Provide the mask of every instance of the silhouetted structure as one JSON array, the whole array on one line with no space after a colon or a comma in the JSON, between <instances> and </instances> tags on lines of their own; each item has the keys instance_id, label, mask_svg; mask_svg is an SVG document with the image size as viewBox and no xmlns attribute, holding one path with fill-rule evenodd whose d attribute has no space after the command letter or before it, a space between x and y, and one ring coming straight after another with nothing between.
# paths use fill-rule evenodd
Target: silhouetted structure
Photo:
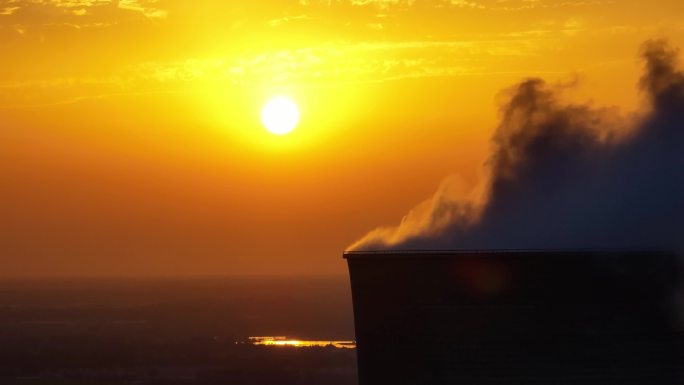
<instances>
[{"instance_id":1,"label":"silhouetted structure","mask_svg":"<svg viewBox=\"0 0 684 385\"><path fill-rule=\"evenodd\" d=\"M349 252L344 254L349 264L355 317L360 385L397 384L526 384L647 384L683 384L682 345L679 294L681 280L679 260L673 252L612 251L468 251L464 252Z\"/></svg>"}]
</instances>

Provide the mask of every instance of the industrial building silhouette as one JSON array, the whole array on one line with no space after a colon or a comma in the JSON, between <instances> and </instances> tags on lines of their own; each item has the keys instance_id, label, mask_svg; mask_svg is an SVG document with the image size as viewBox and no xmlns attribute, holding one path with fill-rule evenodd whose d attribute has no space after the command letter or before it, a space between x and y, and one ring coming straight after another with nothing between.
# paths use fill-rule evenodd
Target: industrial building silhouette
<instances>
[{"instance_id":1,"label":"industrial building silhouette","mask_svg":"<svg viewBox=\"0 0 684 385\"><path fill-rule=\"evenodd\" d=\"M575 251L532 251L348 252L344 255L349 265L355 320L360 385L523 384L602 384L684 384L682 353L680 294L681 278L679 258L675 253L657 251L579 250Z\"/></svg>"}]
</instances>

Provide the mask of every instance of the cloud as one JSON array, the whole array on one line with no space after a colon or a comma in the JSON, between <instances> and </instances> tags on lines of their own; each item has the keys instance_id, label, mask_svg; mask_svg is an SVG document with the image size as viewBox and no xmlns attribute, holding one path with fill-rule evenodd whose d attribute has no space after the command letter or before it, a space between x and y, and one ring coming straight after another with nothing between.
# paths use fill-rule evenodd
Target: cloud
<instances>
[{"instance_id":1,"label":"cloud","mask_svg":"<svg viewBox=\"0 0 684 385\"><path fill-rule=\"evenodd\" d=\"M7 7L3 7L0 11L0 15L4 15L7 16L11 15L21 8L18 6L5 6Z\"/></svg>"},{"instance_id":2,"label":"cloud","mask_svg":"<svg viewBox=\"0 0 684 385\"><path fill-rule=\"evenodd\" d=\"M607 3L607 0L502 0L435 0L418 2L414 0L347 0L350 5L357 6L373 6L384 10L401 8L405 9L414 6L427 6L443 8L449 7L454 8L469 8L491 10L518 10L542 8L560 8L584 6L588 6ZM331 6L341 2L339 1L310 1L301 0L300 5L326 5Z\"/></svg>"},{"instance_id":3,"label":"cloud","mask_svg":"<svg viewBox=\"0 0 684 385\"><path fill-rule=\"evenodd\" d=\"M677 52L662 41L649 41L643 45L642 54L646 69L639 85L649 99L648 112L642 117L621 118L613 109L601 109L588 105L563 103L560 96L565 86L552 86L539 79L528 79L504 92L505 103L500 108L500 122L492 139L492 152L486 165L489 175L478 191L470 194L444 194L453 182L449 179L432 198L412 210L399 225L372 231L348 249L353 250L389 249L553 248L631 247L684 248L684 96L684 75L677 67Z\"/></svg>"},{"instance_id":4,"label":"cloud","mask_svg":"<svg viewBox=\"0 0 684 385\"><path fill-rule=\"evenodd\" d=\"M168 11L160 7L157 0L0 0L0 16L10 16L4 19L0 19L0 24L21 22L22 24L35 26L56 25L63 23L69 23L77 25L86 21L93 26L96 22L102 25L112 25L122 17L121 11L127 13L134 12L142 15L149 19L162 19L167 17ZM88 21L79 20L79 15L83 20L83 16L91 16Z\"/></svg>"},{"instance_id":5,"label":"cloud","mask_svg":"<svg viewBox=\"0 0 684 385\"><path fill-rule=\"evenodd\" d=\"M26 106L58 102L60 93L65 94L64 100L81 100L89 95L115 94L119 92L160 92L168 88L179 93L183 88L193 93L207 84L259 85L264 84L311 84L327 86L343 84L361 84L387 82L405 79L448 77L504 73L500 65L503 61L524 57L535 52L536 47L525 38L520 40L462 41L424 41L368 42L324 44L292 49L266 50L252 54L237 54L221 56L192 57L175 60L135 62L117 69L103 77L87 76L81 81L72 74L48 78L38 77L0 81L0 108L9 106L17 107L17 100ZM80 29L101 27L99 23L67 22L51 25ZM523 73L522 69L509 65L505 73ZM74 90L83 90L81 94L73 95Z\"/></svg>"},{"instance_id":6,"label":"cloud","mask_svg":"<svg viewBox=\"0 0 684 385\"><path fill-rule=\"evenodd\" d=\"M367 42L314 46L295 49L269 51L250 56L206 58L199 58L168 62L150 62L139 65L136 70L141 77L162 82L185 81L226 80L239 83L287 82L346 83L380 82L406 78L445 77L496 72L501 70L486 66L490 63L481 62L479 66L472 64L483 58L498 63L503 57L522 56L532 53L536 47L527 40L514 41L420 41L398 42Z\"/></svg>"},{"instance_id":7,"label":"cloud","mask_svg":"<svg viewBox=\"0 0 684 385\"><path fill-rule=\"evenodd\" d=\"M97 5L110 3L110 0L51 0L47 1L32 1L33 4L48 4L53 5L57 7L74 8L80 8L96 6Z\"/></svg>"},{"instance_id":8,"label":"cloud","mask_svg":"<svg viewBox=\"0 0 684 385\"><path fill-rule=\"evenodd\" d=\"M155 19L165 19L168 15L168 11L161 9L157 7L158 0L119 0L118 7L122 9L134 11L139 12L148 18Z\"/></svg>"},{"instance_id":9,"label":"cloud","mask_svg":"<svg viewBox=\"0 0 684 385\"><path fill-rule=\"evenodd\" d=\"M379 7L385 9L389 8L393 6L411 6L416 0L350 0L350 4L357 6L374 5Z\"/></svg>"}]
</instances>

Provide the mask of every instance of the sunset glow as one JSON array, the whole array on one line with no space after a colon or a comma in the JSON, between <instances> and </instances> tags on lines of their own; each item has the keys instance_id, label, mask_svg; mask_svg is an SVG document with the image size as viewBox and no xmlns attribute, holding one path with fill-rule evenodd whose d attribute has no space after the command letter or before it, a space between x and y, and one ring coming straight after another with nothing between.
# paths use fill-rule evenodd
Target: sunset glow
<instances>
[{"instance_id":1,"label":"sunset glow","mask_svg":"<svg viewBox=\"0 0 684 385\"><path fill-rule=\"evenodd\" d=\"M445 179L456 179L454 195L467 193L479 184L507 89L523 79L537 77L565 90L566 100L608 107L605 118L616 120L645 108L636 86L642 73L637 54L643 41L664 36L674 46L684 47L684 1L660 0L648 7L643 1L487 0L457 1L298 1L170 1L0 0L0 166L2 203L0 241L4 275L27 276L250 274L345 274L339 252L374 228L398 224L411 208L431 197Z\"/></svg>"},{"instance_id":2,"label":"sunset glow","mask_svg":"<svg viewBox=\"0 0 684 385\"><path fill-rule=\"evenodd\" d=\"M0 314L2 353L0 384L207 385L322 385L569 384L684 385L684 165L684 0L0 0Z\"/></svg>"}]
</instances>

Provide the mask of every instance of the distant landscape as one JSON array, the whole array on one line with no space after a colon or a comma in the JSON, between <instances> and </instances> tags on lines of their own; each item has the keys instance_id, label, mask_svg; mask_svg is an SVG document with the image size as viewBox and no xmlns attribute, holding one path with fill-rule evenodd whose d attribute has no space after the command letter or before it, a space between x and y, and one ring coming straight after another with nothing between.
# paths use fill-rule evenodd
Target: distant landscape
<instances>
[{"instance_id":1,"label":"distant landscape","mask_svg":"<svg viewBox=\"0 0 684 385\"><path fill-rule=\"evenodd\" d=\"M256 335L286 336L304 340L353 340L353 323L348 281L341 278L260 278L126 279L95 279L3 281L0 287L0 384L75 384L79 385L160 384L356 384L356 349L314 346L258 346L243 342Z\"/></svg>"}]
</instances>

